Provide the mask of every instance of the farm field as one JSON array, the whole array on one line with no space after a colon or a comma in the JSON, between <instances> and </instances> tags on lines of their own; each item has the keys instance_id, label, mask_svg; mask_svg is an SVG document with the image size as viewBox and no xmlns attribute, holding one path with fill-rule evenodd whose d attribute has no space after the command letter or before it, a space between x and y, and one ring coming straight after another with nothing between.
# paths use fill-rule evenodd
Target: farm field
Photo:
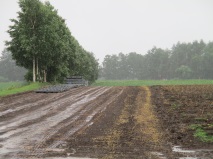
<instances>
[{"instance_id":1,"label":"farm field","mask_svg":"<svg viewBox=\"0 0 213 159\"><path fill-rule=\"evenodd\" d=\"M162 85L200 85L213 84L213 80L199 80L195 79L197 80L100 80L96 81L93 85L96 86L145 86Z\"/></svg>"},{"instance_id":2,"label":"farm field","mask_svg":"<svg viewBox=\"0 0 213 159\"><path fill-rule=\"evenodd\" d=\"M68 91L60 93L51 93L47 94L30 92L0 98L0 159L26 158L69 159L73 157L81 158L79 157L110 159L128 159L132 158L137 159L180 159L187 158L194 159L199 158L212 159L213 151L213 85L198 85L194 86L190 85L182 86L124 86L108 87L98 86L73 88Z\"/></svg>"}]
</instances>

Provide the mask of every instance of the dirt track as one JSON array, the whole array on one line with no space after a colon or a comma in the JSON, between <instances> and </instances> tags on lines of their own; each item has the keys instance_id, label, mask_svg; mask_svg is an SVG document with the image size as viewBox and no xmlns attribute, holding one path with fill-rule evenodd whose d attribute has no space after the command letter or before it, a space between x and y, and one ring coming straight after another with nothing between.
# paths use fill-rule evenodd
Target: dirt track
<instances>
[{"instance_id":1,"label":"dirt track","mask_svg":"<svg viewBox=\"0 0 213 159\"><path fill-rule=\"evenodd\" d=\"M1 108L0 117L1 121L0 126L1 156L6 155L7 157L28 156L34 156L39 157L44 155L48 152L53 151L66 140L66 139L77 131L92 124L92 118L98 113L104 110L106 106L122 93L122 89L114 89L107 87L90 87L86 88L77 88L64 93L54 94L42 94L30 93L9 97L1 100ZM56 136L61 133L64 133L59 137Z\"/></svg>"},{"instance_id":2,"label":"dirt track","mask_svg":"<svg viewBox=\"0 0 213 159\"><path fill-rule=\"evenodd\" d=\"M72 89L68 92L48 94L38 94L33 92L10 96L0 99L0 159L25 158L39 158L54 157L58 156L63 157L74 156L83 157L106 158L132 158L151 159L164 158L173 159L176 154L173 153L171 143L169 143L162 128L163 121L160 121L160 115L156 113L156 109L151 100L151 90L147 87L81 87Z\"/></svg>"}]
</instances>

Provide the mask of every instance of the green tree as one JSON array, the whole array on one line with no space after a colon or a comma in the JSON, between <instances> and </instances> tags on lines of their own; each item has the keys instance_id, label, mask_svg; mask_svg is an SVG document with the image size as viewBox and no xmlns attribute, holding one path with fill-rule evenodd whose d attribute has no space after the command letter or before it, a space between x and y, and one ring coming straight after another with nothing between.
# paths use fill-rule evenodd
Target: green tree
<instances>
[{"instance_id":1,"label":"green tree","mask_svg":"<svg viewBox=\"0 0 213 159\"><path fill-rule=\"evenodd\" d=\"M177 43L177 44L173 46L172 51L171 58L170 56L171 66L171 72L175 72L175 70L183 65L190 67L192 69L191 78L200 78L202 75L202 59L203 49L204 49L206 45L201 39L200 42L196 41L195 41L192 43ZM173 74L172 78L174 78L176 74Z\"/></svg>"},{"instance_id":2,"label":"green tree","mask_svg":"<svg viewBox=\"0 0 213 159\"><path fill-rule=\"evenodd\" d=\"M182 65L178 68L177 68L175 72L177 73L179 78L183 79L187 79L190 78L192 71L188 66Z\"/></svg>"},{"instance_id":3,"label":"green tree","mask_svg":"<svg viewBox=\"0 0 213 159\"><path fill-rule=\"evenodd\" d=\"M202 68L203 76L207 79L213 79L213 42L209 42L211 43L208 43L206 47L204 48L202 57L203 59L202 63L203 69Z\"/></svg>"},{"instance_id":4,"label":"green tree","mask_svg":"<svg viewBox=\"0 0 213 159\"><path fill-rule=\"evenodd\" d=\"M47 2L44 4L38 0L20 0L19 3L21 10L18 14L18 20L13 19L10 21L14 22L14 25L10 26L9 33L11 37L11 41L7 42L8 48L12 53L13 58L16 60L17 64L26 68L33 74L33 81L41 79L46 82L46 78L49 81L55 81L62 76L66 76L68 72L68 60L75 56L74 47L71 34L65 23L65 20L58 15L56 10Z\"/></svg>"},{"instance_id":5,"label":"green tree","mask_svg":"<svg viewBox=\"0 0 213 159\"><path fill-rule=\"evenodd\" d=\"M106 79L110 79L114 80L119 79L118 74L119 70L119 66L118 61L119 63L118 56L116 55L106 55L103 62L103 74Z\"/></svg>"},{"instance_id":6,"label":"green tree","mask_svg":"<svg viewBox=\"0 0 213 159\"><path fill-rule=\"evenodd\" d=\"M147 77L150 79L166 79L168 78L169 70L170 69L168 69L170 65L169 60L170 52L169 50L165 50L158 48L155 47L148 51L148 53L145 57L145 59L147 67Z\"/></svg>"},{"instance_id":7,"label":"green tree","mask_svg":"<svg viewBox=\"0 0 213 159\"><path fill-rule=\"evenodd\" d=\"M146 76L144 76L145 74L145 70L146 66L143 64L145 64L144 57L143 55L138 54L134 52L130 53L127 56L128 69L129 79L142 79Z\"/></svg>"}]
</instances>

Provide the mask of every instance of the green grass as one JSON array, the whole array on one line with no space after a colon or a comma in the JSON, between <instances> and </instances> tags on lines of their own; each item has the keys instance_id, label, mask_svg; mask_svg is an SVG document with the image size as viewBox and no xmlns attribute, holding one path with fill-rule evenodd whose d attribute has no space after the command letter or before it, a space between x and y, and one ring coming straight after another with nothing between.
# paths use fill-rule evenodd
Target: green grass
<instances>
[{"instance_id":1,"label":"green grass","mask_svg":"<svg viewBox=\"0 0 213 159\"><path fill-rule=\"evenodd\" d=\"M27 84L26 82L0 82L0 91L10 89L17 88Z\"/></svg>"},{"instance_id":2,"label":"green grass","mask_svg":"<svg viewBox=\"0 0 213 159\"><path fill-rule=\"evenodd\" d=\"M19 85L21 86L15 85L15 86L11 84L13 83L8 82L10 83L3 83L6 85L4 86L3 87L1 82L0 84L0 88L5 88L1 90L0 91L0 96L4 96L14 94L28 91L35 90L48 84L44 83L32 83L25 85Z\"/></svg>"},{"instance_id":3,"label":"green grass","mask_svg":"<svg viewBox=\"0 0 213 159\"><path fill-rule=\"evenodd\" d=\"M213 136L208 134L207 134L202 125L198 124L192 124L191 126L190 124L190 129L195 130L194 134L194 138L195 137L202 141L202 142L206 142L213 143ZM209 127L213 127L213 125L208 125Z\"/></svg>"},{"instance_id":4,"label":"green grass","mask_svg":"<svg viewBox=\"0 0 213 159\"><path fill-rule=\"evenodd\" d=\"M213 84L213 80L98 80L92 85L95 86L145 86L162 85L198 85L209 84Z\"/></svg>"}]
</instances>

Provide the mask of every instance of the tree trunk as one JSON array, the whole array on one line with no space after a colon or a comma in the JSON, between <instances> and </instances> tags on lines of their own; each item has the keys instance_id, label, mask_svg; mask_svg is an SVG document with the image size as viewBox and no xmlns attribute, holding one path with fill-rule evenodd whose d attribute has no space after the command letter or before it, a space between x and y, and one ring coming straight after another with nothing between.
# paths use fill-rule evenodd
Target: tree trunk
<instances>
[{"instance_id":1,"label":"tree trunk","mask_svg":"<svg viewBox=\"0 0 213 159\"><path fill-rule=\"evenodd\" d=\"M36 58L36 74L37 80L41 80L38 78L40 78L39 74L39 70L37 69L39 69L38 64L38 58Z\"/></svg>"},{"instance_id":2,"label":"tree trunk","mask_svg":"<svg viewBox=\"0 0 213 159\"><path fill-rule=\"evenodd\" d=\"M46 77L46 70L43 71L44 75L44 82L47 82Z\"/></svg>"},{"instance_id":3,"label":"tree trunk","mask_svg":"<svg viewBox=\"0 0 213 159\"><path fill-rule=\"evenodd\" d=\"M33 82L37 81L36 80L35 67L35 57L33 57Z\"/></svg>"}]
</instances>

